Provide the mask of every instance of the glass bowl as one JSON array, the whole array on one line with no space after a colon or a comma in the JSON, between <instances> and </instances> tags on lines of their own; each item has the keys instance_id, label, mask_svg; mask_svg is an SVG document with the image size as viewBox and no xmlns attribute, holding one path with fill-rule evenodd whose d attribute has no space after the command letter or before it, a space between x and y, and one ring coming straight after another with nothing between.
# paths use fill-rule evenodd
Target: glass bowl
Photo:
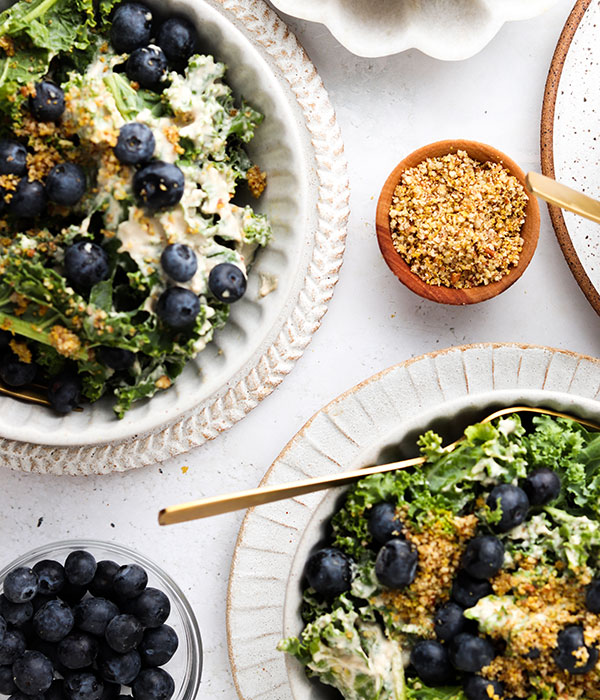
<instances>
[{"instance_id":1,"label":"glass bowl","mask_svg":"<svg viewBox=\"0 0 600 700\"><path fill-rule=\"evenodd\" d=\"M148 585L162 590L168 597L171 603L171 612L166 623L176 631L179 639L179 646L173 657L163 667L175 680L175 690L172 700L193 700L198 692L202 668L202 645L200 631L193 611L183 592L172 579L159 566L136 551L115 543L92 540L67 540L47 544L29 551L18 557L0 570L0 587L9 571L19 566L31 566L43 559L54 559L63 564L70 552L82 549L92 554L97 561L109 559L121 565L134 563L143 567L148 573Z\"/></svg>"}]
</instances>

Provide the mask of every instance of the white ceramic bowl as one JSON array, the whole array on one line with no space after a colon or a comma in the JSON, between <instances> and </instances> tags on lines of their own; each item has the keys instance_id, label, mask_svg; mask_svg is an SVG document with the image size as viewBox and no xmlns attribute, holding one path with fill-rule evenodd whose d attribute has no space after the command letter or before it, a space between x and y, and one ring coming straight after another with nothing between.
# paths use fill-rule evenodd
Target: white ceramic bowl
<instances>
[{"instance_id":1,"label":"white ceramic bowl","mask_svg":"<svg viewBox=\"0 0 600 700\"><path fill-rule=\"evenodd\" d=\"M10 467L60 473L86 473L128 468L158 461L202 443L244 416L281 381L301 354L324 313L335 284L344 249L348 203L347 173L340 133L328 97L312 64L277 15L260 0L239 0L232 4L186 0L155 0L160 9L183 13L196 22L204 49L228 65L226 79L238 97L242 95L266 116L249 148L254 159L268 174L268 188L255 208L268 214L274 229L274 241L259 254L251 272L246 296L233 306L229 324L185 370L172 388L134 406L121 422L114 417L109 399L86 407L83 412L61 417L49 410L0 397L0 454ZM259 275L263 273L278 277L277 290L259 299ZM178 425L149 443L131 441L177 421ZM52 454L42 449L28 449L24 442L54 447ZM99 450L95 446L109 443L112 448Z\"/></svg>"},{"instance_id":2,"label":"white ceramic bowl","mask_svg":"<svg viewBox=\"0 0 600 700\"><path fill-rule=\"evenodd\" d=\"M443 60L461 60L474 55L486 46L506 21L530 18L540 14L553 5L558 0L300 0L270 0L276 8L292 16L324 24L341 44L354 54L366 57L384 56L415 48L435 58Z\"/></svg>"}]
</instances>

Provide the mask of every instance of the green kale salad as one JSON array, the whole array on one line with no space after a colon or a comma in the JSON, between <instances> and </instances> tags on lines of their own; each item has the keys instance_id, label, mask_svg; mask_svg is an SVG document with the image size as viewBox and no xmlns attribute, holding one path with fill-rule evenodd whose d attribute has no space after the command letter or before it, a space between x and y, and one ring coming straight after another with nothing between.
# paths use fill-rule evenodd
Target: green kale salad
<instances>
[{"instance_id":1,"label":"green kale salad","mask_svg":"<svg viewBox=\"0 0 600 700\"><path fill-rule=\"evenodd\" d=\"M451 453L443 448L440 436L430 431L420 437L419 446L426 459L424 466L365 477L348 491L343 505L331 519L328 537L311 555L305 565L302 615L305 625L299 636L283 640L278 647L297 658L309 676L337 689L346 700L559 700L600 699L600 433L591 432L575 421L543 415L523 419L516 413L491 423L471 425L465 432L465 438Z\"/></svg>"},{"instance_id":2,"label":"green kale salad","mask_svg":"<svg viewBox=\"0 0 600 700\"><path fill-rule=\"evenodd\" d=\"M41 383L54 410L65 415L82 401L94 402L103 396L113 397L115 415L121 418L134 402L169 388L189 360L199 353L226 322L231 304L245 295L248 268L258 247L267 245L273 233L266 217L245 204L248 195L261 196L267 177L244 150L263 117L243 100L238 104L223 79L226 67L204 53L195 26L184 16L163 16L142 3L110 0L20 0L0 15L0 380L11 388Z\"/></svg>"}]
</instances>

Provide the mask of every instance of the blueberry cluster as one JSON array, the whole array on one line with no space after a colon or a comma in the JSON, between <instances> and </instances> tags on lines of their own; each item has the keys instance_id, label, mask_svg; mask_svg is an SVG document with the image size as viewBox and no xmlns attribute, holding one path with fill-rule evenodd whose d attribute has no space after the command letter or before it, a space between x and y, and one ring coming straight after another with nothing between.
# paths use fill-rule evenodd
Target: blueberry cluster
<instances>
[{"instance_id":1,"label":"blueberry cluster","mask_svg":"<svg viewBox=\"0 0 600 700\"><path fill-rule=\"evenodd\" d=\"M63 566L55 560L42 560L31 568L17 567L6 576L0 601L0 693L13 700L126 700L121 686L129 686L135 700L170 700L175 688L174 680L161 666L170 661L178 646L178 638L171 626L164 624L170 613L170 600L161 590L147 586L148 578L146 571L136 564L122 565L106 560L97 562L89 552L78 550L69 554Z\"/></svg>"}]
</instances>

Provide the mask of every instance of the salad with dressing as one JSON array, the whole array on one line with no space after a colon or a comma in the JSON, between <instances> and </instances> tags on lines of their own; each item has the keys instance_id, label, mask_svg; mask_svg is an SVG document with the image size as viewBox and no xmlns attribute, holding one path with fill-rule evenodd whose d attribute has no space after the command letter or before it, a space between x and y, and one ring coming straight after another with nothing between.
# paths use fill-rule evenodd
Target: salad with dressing
<instances>
[{"instance_id":1,"label":"salad with dressing","mask_svg":"<svg viewBox=\"0 0 600 700\"><path fill-rule=\"evenodd\" d=\"M239 190L260 197L267 179L244 150L263 117L243 100L238 105L224 79L226 67L203 53L195 27L185 17L156 17L144 3L106 0L21 0L0 15L0 380L13 388L37 382L48 386L48 399L57 412L68 413L82 400L93 402L106 395L114 397L114 411L119 418L138 400L170 387L189 360L198 354L226 322L231 305L246 292L248 267L258 247L267 245L273 232L265 216L232 199Z\"/></svg>"},{"instance_id":2,"label":"salad with dressing","mask_svg":"<svg viewBox=\"0 0 600 700\"><path fill-rule=\"evenodd\" d=\"M329 541L312 552L305 566L302 615L305 625L299 635L281 641L278 648L297 658L309 676L337 689L346 700L563 700L600 698L600 434L590 432L574 421L542 415L526 420L515 414L490 424L475 424L465 430L465 439L450 453L443 448L440 436L429 430L418 441L427 462L421 467L369 476L354 485L331 520Z\"/></svg>"}]
</instances>

